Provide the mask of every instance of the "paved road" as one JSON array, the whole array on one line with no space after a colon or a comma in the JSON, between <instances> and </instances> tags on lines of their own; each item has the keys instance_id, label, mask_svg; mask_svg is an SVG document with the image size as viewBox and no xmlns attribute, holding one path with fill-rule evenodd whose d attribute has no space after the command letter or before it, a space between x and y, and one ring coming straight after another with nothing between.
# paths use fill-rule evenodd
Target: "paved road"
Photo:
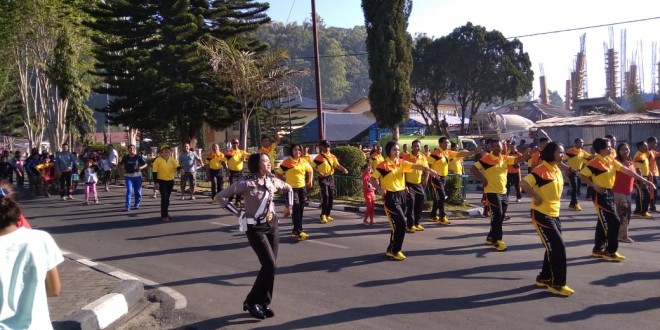
<instances>
[{"instance_id":1,"label":"paved road","mask_svg":"<svg viewBox=\"0 0 660 330\"><path fill-rule=\"evenodd\" d=\"M489 225L484 218L456 220L448 228L425 223L426 231L405 236L404 251L409 258L402 262L385 260L384 255L390 230L381 216L372 227L361 226L361 215L334 211L335 222L324 225L317 223L318 209L307 209L305 228L311 236L310 241L296 242L286 235L291 227L289 218L281 221L282 236L273 306L277 317L263 321L247 318L240 306L255 277L258 263L245 238L237 229L236 219L203 198L192 201L173 200L171 207L173 222L165 224L158 222L158 200L147 198L138 212L123 212L121 188L117 187L109 193L101 192L101 205L82 206L80 201L41 199L24 201L30 222L50 232L62 248L110 265L172 289L184 296L185 308L173 311L166 328L181 327L188 329L320 328L345 329L423 329L432 328L509 329L551 328L564 329L653 329L660 320L660 214L653 220L633 220L631 235L638 242L622 245L620 251L629 258L623 263L607 262L590 258L594 224L593 206L583 201L584 212L563 211L564 238L568 249L568 283L577 293L565 299L533 287L534 279L540 268L543 252L540 242L528 219L529 203L515 203L510 206L512 219L505 226L505 239L510 251L497 253L483 244ZM470 194L470 200L476 200L477 194Z\"/></svg>"}]
</instances>

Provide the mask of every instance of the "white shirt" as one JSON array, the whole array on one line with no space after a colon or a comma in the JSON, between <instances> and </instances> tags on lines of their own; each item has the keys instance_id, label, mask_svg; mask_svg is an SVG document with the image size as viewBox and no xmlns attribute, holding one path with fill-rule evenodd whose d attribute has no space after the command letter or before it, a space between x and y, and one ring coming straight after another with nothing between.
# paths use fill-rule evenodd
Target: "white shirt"
<instances>
[{"instance_id":1,"label":"white shirt","mask_svg":"<svg viewBox=\"0 0 660 330\"><path fill-rule=\"evenodd\" d=\"M62 254L51 236L43 231L21 227L15 231L0 237L0 329L52 329L51 321L49 315L45 282L47 272L55 267L64 260Z\"/></svg>"},{"instance_id":2,"label":"white shirt","mask_svg":"<svg viewBox=\"0 0 660 330\"><path fill-rule=\"evenodd\" d=\"M118 153L113 147L112 149L108 149L108 153L107 158L110 163L110 166L116 166L118 163Z\"/></svg>"}]
</instances>

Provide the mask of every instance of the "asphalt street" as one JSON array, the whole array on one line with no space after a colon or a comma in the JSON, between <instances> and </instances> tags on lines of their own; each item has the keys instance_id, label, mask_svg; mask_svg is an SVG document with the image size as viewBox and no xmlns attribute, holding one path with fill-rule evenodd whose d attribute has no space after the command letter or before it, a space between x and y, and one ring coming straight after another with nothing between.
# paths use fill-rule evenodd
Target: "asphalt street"
<instances>
[{"instance_id":1,"label":"asphalt street","mask_svg":"<svg viewBox=\"0 0 660 330\"><path fill-rule=\"evenodd\" d=\"M489 220L482 218L457 219L448 227L423 221L426 231L406 235L403 250L408 257L405 261L391 261L384 257L390 231L385 218L378 215L376 226L362 226L362 214L333 211L334 221L325 225L318 222L319 209L306 208L304 229L311 235L309 241L299 242L288 236L291 229L291 218L280 219L281 237L273 307L276 317L262 321L252 319L240 307L254 280L259 264L244 235L238 231L236 219L205 197L182 201L173 193L171 207L172 223L159 222L159 201L147 194L139 211L123 212L123 187L115 187L109 192L100 192L100 205L83 206L80 194L74 201L41 198L22 201L31 224L51 233L61 248L123 270L161 288L176 302L172 317L159 327L189 329L289 329L312 328L341 329L525 329L542 328L565 329L654 329L660 320L660 214L655 213L652 220L633 219L630 236L637 241L633 244L621 243L620 252L628 258L622 264L591 258L595 221L593 205L582 200L583 212L568 211L566 202L561 216L568 257L568 284L577 292L571 297L558 297L534 286L534 280L541 267L544 250L530 222L528 198L510 205L511 220L505 223L504 238L510 249L505 252L494 251L484 244ZM476 202L478 195L470 192L468 200Z\"/></svg>"}]
</instances>

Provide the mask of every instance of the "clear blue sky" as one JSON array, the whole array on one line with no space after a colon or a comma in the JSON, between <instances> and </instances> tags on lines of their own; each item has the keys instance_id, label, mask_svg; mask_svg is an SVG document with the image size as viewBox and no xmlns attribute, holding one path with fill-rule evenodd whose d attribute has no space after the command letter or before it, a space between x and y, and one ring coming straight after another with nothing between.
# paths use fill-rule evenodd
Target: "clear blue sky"
<instances>
[{"instance_id":1,"label":"clear blue sky","mask_svg":"<svg viewBox=\"0 0 660 330\"><path fill-rule=\"evenodd\" d=\"M593 26L660 16L660 0L558 0L552 1L522 0L414 0L408 30L411 34L424 33L430 36L440 37L449 33L455 28L463 25L469 21L476 25L481 25L490 30L497 30L509 37L581 27ZM521 38L525 51L529 53L535 75L534 93L537 98L540 89L538 81L540 74L539 65L543 64L549 90L557 90L564 99L565 85L580 47L579 36L586 32L587 74L589 98L603 96L605 92L605 49L603 43L610 45L608 26L582 30ZM652 43L660 41L660 18L643 22L614 25L614 47L621 61L621 30L626 28L626 57L628 63L635 57L643 81L642 86L645 91L651 92L652 51L660 53L657 46L653 50ZM317 12L327 26L350 27L365 25L360 0L316 0ZM268 13L273 20L283 22L302 22L311 18L311 0L270 0L271 8ZM656 60L660 60L659 53Z\"/></svg>"}]
</instances>

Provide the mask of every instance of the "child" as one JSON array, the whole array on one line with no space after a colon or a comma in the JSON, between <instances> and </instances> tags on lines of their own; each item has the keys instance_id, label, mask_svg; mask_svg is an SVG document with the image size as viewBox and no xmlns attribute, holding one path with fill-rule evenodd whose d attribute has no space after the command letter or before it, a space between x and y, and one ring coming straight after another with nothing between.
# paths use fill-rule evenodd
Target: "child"
<instances>
[{"instance_id":1,"label":"child","mask_svg":"<svg viewBox=\"0 0 660 330\"><path fill-rule=\"evenodd\" d=\"M8 184L0 183L0 256L0 297L7 298L0 306L0 328L7 329L52 329L48 308L47 298L59 295L61 286L57 266L64 260L62 254L51 236L42 230L28 229L24 224L21 228L17 225L22 217L22 213L11 188Z\"/></svg>"},{"instance_id":2,"label":"child","mask_svg":"<svg viewBox=\"0 0 660 330\"><path fill-rule=\"evenodd\" d=\"M41 156L41 164L37 165L36 168L38 170L42 180L43 193L45 197L50 197L50 193L49 191L55 182L54 166L55 166L53 158L45 154Z\"/></svg>"},{"instance_id":3,"label":"child","mask_svg":"<svg viewBox=\"0 0 660 330\"><path fill-rule=\"evenodd\" d=\"M82 178L85 183L85 198L84 205L89 205L89 194L91 190L94 200L94 204L98 204L97 190L96 186L98 182L98 173L100 172L100 168L94 164L92 159L87 159L86 165L83 169L80 174L80 178Z\"/></svg>"},{"instance_id":4,"label":"child","mask_svg":"<svg viewBox=\"0 0 660 330\"><path fill-rule=\"evenodd\" d=\"M106 152L101 160L100 164L102 169L104 173L104 183L105 189L104 189L107 193L109 190L109 183L111 178L111 174L112 170L111 163L108 156L108 152Z\"/></svg>"},{"instance_id":5,"label":"child","mask_svg":"<svg viewBox=\"0 0 660 330\"><path fill-rule=\"evenodd\" d=\"M374 225L375 208L375 189L369 181L371 177L372 168L368 162L363 166L361 175L363 186L363 191L365 202L366 207L365 214L363 222L364 225ZM367 218L370 218L370 222L367 221Z\"/></svg>"}]
</instances>

